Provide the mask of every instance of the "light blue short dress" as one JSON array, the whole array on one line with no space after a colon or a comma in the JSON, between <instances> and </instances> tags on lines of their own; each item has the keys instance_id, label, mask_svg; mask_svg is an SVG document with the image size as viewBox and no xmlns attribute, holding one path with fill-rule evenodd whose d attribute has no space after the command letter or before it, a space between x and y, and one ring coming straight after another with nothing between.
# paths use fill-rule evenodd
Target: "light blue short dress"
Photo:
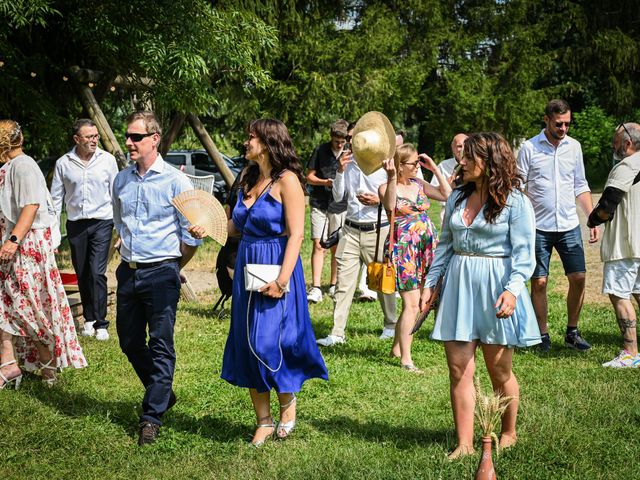
<instances>
[{"instance_id":1,"label":"light blue short dress","mask_svg":"<svg viewBox=\"0 0 640 480\"><path fill-rule=\"evenodd\" d=\"M476 340L488 344L525 347L540 343L540 332L529 294L525 284L532 274L535 266L535 215L529 199L521 192L517 190L510 193L505 206L493 223L487 223L484 216L484 206L469 226L465 225L462 216L467 200L463 200L456 208L455 201L463 193L459 190L454 190L447 202L440 240L425 285L433 288L441 274L445 275L439 308L431 338L442 341L460 341L469 342ZM506 289L517 298L515 312L508 318L496 318L495 302Z\"/></svg>"}]
</instances>

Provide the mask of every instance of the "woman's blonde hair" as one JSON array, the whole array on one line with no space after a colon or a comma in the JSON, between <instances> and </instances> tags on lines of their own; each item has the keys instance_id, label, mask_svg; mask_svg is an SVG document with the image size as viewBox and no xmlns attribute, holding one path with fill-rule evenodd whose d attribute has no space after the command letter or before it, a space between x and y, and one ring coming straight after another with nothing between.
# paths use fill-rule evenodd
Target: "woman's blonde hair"
<instances>
[{"instance_id":1,"label":"woman's blonde hair","mask_svg":"<svg viewBox=\"0 0 640 480\"><path fill-rule=\"evenodd\" d=\"M12 120L0 120L0 159L3 159L6 153L22 145L23 141L23 137L20 125L16 122Z\"/></svg>"},{"instance_id":2,"label":"woman's blonde hair","mask_svg":"<svg viewBox=\"0 0 640 480\"><path fill-rule=\"evenodd\" d=\"M412 143L404 143L397 147L394 156L394 162L396 170L399 175L400 169L400 164L408 161L413 155L417 154L417 150Z\"/></svg>"}]
</instances>

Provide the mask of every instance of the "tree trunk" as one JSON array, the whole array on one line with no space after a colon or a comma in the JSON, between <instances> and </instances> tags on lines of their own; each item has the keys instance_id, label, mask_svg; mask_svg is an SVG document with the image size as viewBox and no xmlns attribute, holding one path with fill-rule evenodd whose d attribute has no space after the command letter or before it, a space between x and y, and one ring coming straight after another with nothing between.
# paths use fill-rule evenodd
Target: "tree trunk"
<instances>
[{"instance_id":1,"label":"tree trunk","mask_svg":"<svg viewBox=\"0 0 640 480\"><path fill-rule=\"evenodd\" d=\"M232 172L224 161L214 143L202 123L196 115L192 114L188 114L187 119L189 123L198 137L207 152L211 157L218 168L228 187L231 187L235 179Z\"/></svg>"},{"instance_id":2,"label":"tree trunk","mask_svg":"<svg viewBox=\"0 0 640 480\"><path fill-rule=\"evenodd\" d=\"M186 118L186 114L176 112L173 117L171 121L170 125L168 129L163 136L160 146L160 154L164 157L170 149L171 145L177 137L184 123Z\"/></svg>"},{"instance_id":3,"label":"tree trunk","mask_svg":"<svg viewBox=\"0 0 640 480\"><path fill-rule=\"evenodd\" d=\"M96 125L99 133L101 136L101 141L106 150L115 156L120 169L127 167L127 160L119 144L116 139L114 134L91 90L88 86L79 83L78 87L80 94L80 98L82 105Z\"/></svg>"}]
</instances>

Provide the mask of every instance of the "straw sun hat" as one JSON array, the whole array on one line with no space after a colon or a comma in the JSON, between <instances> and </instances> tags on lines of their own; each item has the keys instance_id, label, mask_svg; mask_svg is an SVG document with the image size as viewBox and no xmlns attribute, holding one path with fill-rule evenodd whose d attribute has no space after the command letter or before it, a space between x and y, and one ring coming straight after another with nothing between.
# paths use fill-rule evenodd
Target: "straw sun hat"
<instances>
[{"instance_id":1,"label":"straw sun hat","mask_svg":"<svg viewBox=\"0 0 640 480\"><path fill-rule=\"evenodd\" d=\"M352 149L355 160L362 171L365 175L369 175L382 167L382 161L386 159L394 156L396 145L395 139L396 135L392 125L388 119L382 112L372 111L363 115L357 122L354 128L352 136Z\"/></svg>"}]
</instances>

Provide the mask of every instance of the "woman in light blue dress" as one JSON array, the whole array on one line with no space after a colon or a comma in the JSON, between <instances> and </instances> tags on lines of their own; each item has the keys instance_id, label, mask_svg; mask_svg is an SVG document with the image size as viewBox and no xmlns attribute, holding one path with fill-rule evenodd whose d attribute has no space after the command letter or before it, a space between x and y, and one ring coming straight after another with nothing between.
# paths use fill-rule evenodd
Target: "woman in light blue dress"
<instances>
[{"instance_id":1,"label":"woman in light blue dress","mask_svg":"<svg viewBox=\"0 0 640 480\"><path fill-rule=\"evenodd\" d=\"M535 264L535 220L532 207L527 197L522 193L513 152L504 138L496 133L471 134L465 142L463 158L461 162L464 185L454 190L447 202L441 236L434 260L426 280L421 303L428 301L440 276L444 275L440 304L431 338L443 341L450 373L450 391L458 444L449 457L454 458L473 453L474 391L475 350L481 347L494 392L515 398L502 416L500 443L503 448L516 443L516 420L520 388L512 371L512 358L514 346L525 347L541 342L535 315L525 283L531 277Z\"/></svg>"}]
</instances>

